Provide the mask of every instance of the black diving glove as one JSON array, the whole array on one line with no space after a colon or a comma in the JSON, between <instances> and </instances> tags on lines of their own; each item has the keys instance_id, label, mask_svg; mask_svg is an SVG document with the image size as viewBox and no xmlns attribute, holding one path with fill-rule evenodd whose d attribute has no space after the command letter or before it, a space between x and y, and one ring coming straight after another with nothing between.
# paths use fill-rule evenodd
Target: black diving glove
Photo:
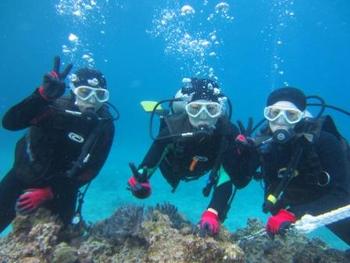
<instances>
[{"instance_id":1,"label":"black diving glove","mask_svg":"<svg viewBox=\"0 0 350 263\"><path fill-rule=\"evenodd\" d=\"M56 99L60 97L64 94L66 86L65 82L64 81L66 77L69 73L72 68L73 64L68 64L65 69L61 73L60 70L60 57L56 56L54 59L54 63L52 71L44 75L42 84L39 88L39 92L42 97L46 100L51 101Z\"/></svg>"},{"instance_id":2,"label":"black diving glove","mask_svg":"<svg viewBox=\"0 0 350 263\"><path fill-rule=\"evenodd\" d=\"M240 134L236 136L235 140L235 144L237 148L238 153L240 154L244 152L249 152L255 149L255 143L253 138L246 136L242 134Z\"/></svg>"}]
</instances>

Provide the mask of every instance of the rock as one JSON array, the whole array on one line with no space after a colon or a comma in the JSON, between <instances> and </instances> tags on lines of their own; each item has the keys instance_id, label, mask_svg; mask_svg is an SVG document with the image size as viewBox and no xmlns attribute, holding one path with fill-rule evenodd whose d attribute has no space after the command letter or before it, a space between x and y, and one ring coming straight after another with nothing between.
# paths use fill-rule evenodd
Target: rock
<instances>
[{"instance_id":1,"label":"rock","mask_svg":"<svg viewBox=\"0 0 350 263\"><path fill-rule=\"evenodd\" d=\"M61 243L57 245L53 253L53 258L52 263L73 263L77 262L78 258L77 250L76 249L69 246L69 245L65 243Z\"/></svg>"},{"instance_id":2,"label":"rock","mask_svg":"<svg viewBox=\"0 0 350 263\"><path fill-rule=\"evenodd\" d=\"M148 243L147 256L145 261L150 262L164 262L164 259L169 262L244 262L244 253L240 248L228 240L216 240L210 237L204 238L194 235L183 235L178 229L169 227L172 223L168 216L156 211L155 210L152 220L144 222L143 227L145 232L145 236Z\"/></svg>"},{"instance_id":3,"label":"rock","mask_svg":"<svg viewBox=\"0 0 350 263\"><path fill-rule=\"evenodd\" d=\"M187 226L188 227L184 227L180 229L180 233L183 235L189 235L193 233L193 232L192 228Z\"/></svg>"},{"instance_id":4,"label":"rock","mask_svg":"<svg viewBox=\"0 0 350 263\"><path fill-rule=\"evenodd\" d=\"M284 238L278 237L272 240L264 234L251 239L244 239L249 235L255 233L264 227L262 223L257 220L249 220L246 228L231 233L223 227L217 237L203 237L196 230L196 226L180 215L175 207L169 204L149 208L127 205L118 209L111 217L72 234L63 228L61 223L46 210L39 210L35 215L21 216L15 219L13 232L4 238L0 238L0 262L49 263L56 263L133 262L137 263L142 262L152 263L159 262L208 262L212 263L219 262L247 262L254 263L289 262L298 263L315 262L319 263L332 262L349 262L344 252L330 248L320 240L314 239L310 240L304 236L291 232Z\"/></svg>"},{"instance_id":5,"label":"rock","mask_svg":"<svg viewBox=\"0 0 350 263\"><path fill-rule=\"evenodd\" d=\"M345 258L345 254L343 251L335 250L331 250L325 243L318 239L309 239L305 236L289 230L285 237L277 235L274 239L272 239L266 235L261 235L249 240L243 240L248 235L253 234L264 228L263 223L255 219L248 220L248 226L242 230L238 230L233 236L235 241L239 242L239 245L243 250L245 254L247 262L254 263L277 263L282 262L305 263L315 262L319 263L334 262L350 262Z\"/></svg>"},{"instance_id":6,"label":"rock","mask_svg":"<svg viewBox=\"0 0 350 263\"><path fill-rule=\"evenodd\" d=\"M21 262L22 263L41 263L40 259L35 257L26 257L22 259Z\"/></svg>"}]
</instances>

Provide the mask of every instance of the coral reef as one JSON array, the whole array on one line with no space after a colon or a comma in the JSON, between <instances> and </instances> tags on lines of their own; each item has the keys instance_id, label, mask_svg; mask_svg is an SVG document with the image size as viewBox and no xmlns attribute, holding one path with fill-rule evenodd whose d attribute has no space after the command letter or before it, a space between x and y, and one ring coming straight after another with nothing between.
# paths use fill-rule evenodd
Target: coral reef
<instances>
[{"instance_id":1,"label":"coral reef","mask_svg":"<svg viewBox=\"0 0 350 263\"><path fill-rule=\"evenodd\" d=\"M0 240L0 248L1 253L0 256L1 262L46 262L45 259L47 256L51 255L57 242L57 237L62 226L55 217L51 216L49 212L41 208L34 217L24 216L17 216L17 217L13 225L13 232L9 234L9 236Z\"/></svg>"},{"instance_id":2,"label":"coral reef","mask_svg":"<svg viewBox=\"0 0 350 263\"><path fill-rule=\"evenodd\" d=\"M193 231L196 227L179 214L176 208L170 204L163 204L149 208L128 205L119 208L111 217L90 226L82 230L75 231L63 227L59 221L45 210L38 210L35 215L19 216L15 219L12 232L6 237L0 239L0 263L5 262L44 263L51 262L55 263L134 262L215 262L294 262L298 263L311 262L350 262L342 251L332 250L319 240L310 240L295 233L289 233L287 237L271 239L266 236L258 236L249 240L245 238L263 227L261 223L256 220L250 220L247 227L232 234L223 228L217 237L202 236L198 231Z\"/></svg>"},{"instance_id":3,"label":"coral reef","mask_svg":"<svg viewBox=\"0 0 350 263\"><path fill-rule=\"evenodd\" d=\"M258 235L251 239L246 239L246 237L255 233L264 228L264 224L256 219L249 219L246 228L237 231L232 235L233 241L238 243L245 253L245 255L247 262L252 263L258 262L261 263L277 263L282 262L305 263L309 263L350 262L350 258L347 258L345 253L342 251L331 249L322 241L318 239L310 239L293 231L289 231L285 236L277 236L273 239L265 235Z\"/></svg>"},{"instance_id":4,"label":"coral reef","mask_svg":"<svg viewBox=\"0 0 350 263\"><path fill-rule=\"evenodd\" d=\"M78 254L76 249L63 242L59 244L58 244L55 249L53 253L53 258L52 263L74 263L78 261Z\"/></svg>"},{"instance_id":5,"label":"coral reef","mask_svg":"<svg viewBox=\"0 0 350 263\"><path fill-rule=\"evenodd\" d=\"M177 208L169 203L165 203L161 204L157 204L153 209L153 207L149 208L149 215L152 215L152 211L157 210L163 214L167 215L169 218L172 224L172 228L173 227L177 229L181 229L184 227L193 226L191 222L187 220L179 213Z\"/></svg>"},{"instance_id":6,"label":"coral reef","mask_svg":"<svg viewBox=\"0 0 350 263\"><path fill-rule=\"evenodd\" d=\"M144 240L141 231L141 225L144 218L144 208L135 206L123 206L118 209L111 217L107 219L102 221L91 227L90 233L97 237L104 238L110 241L115 245L124 244L125 240L129 239L138 242L136 243L142 244Z\"/></svg>"},{"instance_id":7,"label":"coral reef","mask_svg":"<svg viewBox=\"0 0 350 263\"><path fill-rule=\"evenodd\" d=\"M52 262L75 263L110 262L244 262L244 255L242 250L236 245L232 243L227 233L215 239L209 237L203 238L191 230L195 227L180 215L175 207L169 204L162 204L148 209L137 206L122 206L109 218L88 227L83 235L77 236L68 229L64 229L60 223L45 210L40 210L30 216L20 216L15 219L13 232L7 237L0 239L0 262ZM83 233L81 230L76 233Z\"/></svg>"}]
</instances>

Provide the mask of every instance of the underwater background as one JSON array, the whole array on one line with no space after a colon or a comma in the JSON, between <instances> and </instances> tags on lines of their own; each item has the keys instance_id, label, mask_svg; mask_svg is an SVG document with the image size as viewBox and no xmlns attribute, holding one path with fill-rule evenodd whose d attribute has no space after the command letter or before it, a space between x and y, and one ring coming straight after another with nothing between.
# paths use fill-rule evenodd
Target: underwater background
<instances>
[{"instance_id":1,"label":"underwater background","mask_svg":"<svg viewBox=\"0 0 350 263\"><path fill-rule=\"evenodd\" d=\"M197 222L210 201L201 194L207 178L187 183L181 183L174 194L159 172L153 175L151 182L153 193L148 200L136 200L126 189L126 182L130 175L128 161L140 163L151 142L148 132L149 117L140 106L141 100L159 100L172 97L181 86L183 77L208 77L216 79L233 104L232 121L241 120L245 122L251 115L257 123L261 118L267 95L274 89L287 84L303 89L307 95L320 95L330 104L350 110L350 64L350 2L346 0L235 0L228 1L206 0L171 1L167 0L1 0L0 5L0 77L1 83L0 118L8 108L28 95L41 83L43 74L51 70L53 55L60 55L65 63L74 63L74 69L84 66L96 67L105 74L111 94L110 102L120 110L121 118L117 123L116 136L111 153L103 169L88 191L83 209L85 219L94 222L110 216L114 210L122 204L131 203L150 205L162 202L171 202L190 220ZM247 217L258 217L263 221L268 217L261 212L263 192L259 182L253 182L237 193L225 224L231 231L246 225ZM11 168L15 143L24 132L10 132L0 128L0 179ZM333 247L343 249L348 247L324 227L311 235L320 237ZM334 117L339 129L346 138L350 139L350 118L334 111L326 111Z\"/></svg>"}]
</instances>

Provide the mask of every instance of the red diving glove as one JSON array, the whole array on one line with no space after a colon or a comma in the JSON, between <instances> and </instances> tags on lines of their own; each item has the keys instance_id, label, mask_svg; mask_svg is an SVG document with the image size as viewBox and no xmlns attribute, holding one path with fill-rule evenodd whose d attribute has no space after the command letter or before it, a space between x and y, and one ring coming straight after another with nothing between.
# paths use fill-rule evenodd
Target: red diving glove
<instances>
[{"instance_id":1,"label":"red diving glove","mask_svg":"<svg viewBox=\"0 0 350 263\"><path fill-rule=\"evenodd\" d=\"M150 196L151 192L151 187L149 181L144 182L142 183L138 182L134 176L131 176L128 181L129 189L135 197L139 198L140 199L144 199Z\"/></svg>"},{"instance_id":2,"label":"red diving glove","mask_svg":"<svg viewBox=\"0 0 350 263\"><path fill-rule=\"evenodd\" d=\"M282 209L275 215L269 217L266 227L268 234L272 235L272 236L276 234L284 234L285 232L289 227L292 223L296 222L296 218L294 214L286 210Z\"/></svg>"},{"instance_id":3,"label":"red diving glove","mask_svg":"<svg viewBox=\"0 0 350 263\"><path fill-rule=\"evenodd\" d=\"M150 196L151 194L151 186L148 180L147 176L147 172L145 170L141 175L138 171L133 163L130 163L129 165L132 171L133 175L129 178L128 183L128 188L132 193L134 196L140 199L144 199Z\"/></svg>"},{"instance_id":4,"label":"red diving glove","mask_svg":"<svg viewBox=\"0 0 350 263\"><path fill-rule=\"evenodd\" d=\"M200 229L208 232L211 236L218 234L220 227L219 218L217 214L217 213L214 212L209 210L207 210L202 214L200 222Z\"/></svg>"},{"instance_id":5,"label":"red diving glove","mask_svg":"<svg viewBox=\"0 0 350 263\"><path fill-rule=\"evenodd\" d=\"M32 212L38 208L46 201L53 199L53 195L52 191L50 187L45 187L47 188L33 188L25 190L24 194L20 195L16 203L16 210L21 213L28 213Z\"/></svg>"}]
</instances>

